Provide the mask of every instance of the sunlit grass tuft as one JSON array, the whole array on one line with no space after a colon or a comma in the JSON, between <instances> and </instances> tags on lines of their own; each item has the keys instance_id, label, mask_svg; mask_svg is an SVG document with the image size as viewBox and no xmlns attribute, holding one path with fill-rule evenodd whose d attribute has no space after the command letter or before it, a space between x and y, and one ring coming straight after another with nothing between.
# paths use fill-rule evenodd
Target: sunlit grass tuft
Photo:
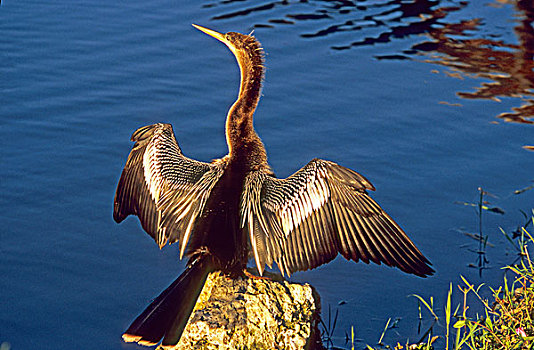
<instances>
[{"instance_id":1,"label":"sunlit grass tuft","mask_svg":"<svg viewBox=\"0 0 534 350\"><path fill-rule=\"evenodd\" d=\"M380 349L406 349L410 350L435 349L458 350L462 349L493 350L534 349L534 264L529 253L528 245L534 245L534 238L526 228L529 224L522 226L517 245L520 258L517 263L503 268L513 273L513 281L508 280L505 273L503 284L499 288L494 289L483 284L475 286L462 276L462 284L456 286L450 285L445 303L443 321L438 315L442 313L434 308L434 300L431 296L428 301L418 295L414 295L434 319L433 324L424 336L425 340L419 343L391 346L385 346L379 342ZM453 295L456 288L463 300L453 310ZM442 325L443 334L438 336L434 334L437 330L436 324ZM481 314L470 315L469 308L482 310ZM482 296L482 290L488 291L491 296L487 299ZM444 344L435 345L435 339L443 338ZM529 223L534 223L534 209ZM377 349L368 346L370 350ZM477 305L473 304L473 298Z\"/></svg>"}]
</instances>

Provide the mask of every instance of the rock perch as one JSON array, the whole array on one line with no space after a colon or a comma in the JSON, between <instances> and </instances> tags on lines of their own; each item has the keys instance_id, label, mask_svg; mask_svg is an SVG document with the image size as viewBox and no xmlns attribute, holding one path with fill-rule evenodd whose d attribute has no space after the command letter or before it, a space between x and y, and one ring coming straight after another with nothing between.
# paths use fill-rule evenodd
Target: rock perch
<instances>
[{"instance_id":1,"label":"rock perch","mask_svg":"<svg viewBox=\"0 0 534 350\"><path fill-rule=\"evenodd\" d=\"M317 326L319 321L320 303L319 296L310 285L291 283L282 280L251 278L247 277L231 278L219 272L214 272L209 275L180 341L175 349L314 349L321 348ZM268 274L272 279L278 276Z\"/></svg>"}]
</instances>

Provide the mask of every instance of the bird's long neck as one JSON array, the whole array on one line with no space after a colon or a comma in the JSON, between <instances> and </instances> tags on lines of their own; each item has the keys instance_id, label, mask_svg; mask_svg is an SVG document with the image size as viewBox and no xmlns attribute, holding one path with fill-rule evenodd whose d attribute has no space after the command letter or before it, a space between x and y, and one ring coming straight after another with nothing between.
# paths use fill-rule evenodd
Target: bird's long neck
<instances>
[{"instance_id":1,"label":"bird's long neck","mask_svg":"<svg viewBox=\"0 0 534 350\"><path fill-rule=\"evenodd\" d=\"M258 161L266 161L265 150L261 141L254 129L253 124L253 114L259 101L263 76L263 60L261 51L259 50L247 53L241 57L237 57L241 72L241 80L239 94L236 101L229 110L226 122L226 136L230 157L235 157L243 154L249 158L252 156L265 159L255 159Z\"/></svg>"}]
</instances>

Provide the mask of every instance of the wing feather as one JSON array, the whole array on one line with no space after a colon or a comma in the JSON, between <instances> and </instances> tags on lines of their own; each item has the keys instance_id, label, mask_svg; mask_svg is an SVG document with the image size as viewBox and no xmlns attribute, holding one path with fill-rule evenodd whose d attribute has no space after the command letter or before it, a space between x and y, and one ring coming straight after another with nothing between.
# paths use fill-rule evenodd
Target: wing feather
<instances>
[{"instance_id":1,"label":"wing feather","mask_svg":"<svg viewBox=\"0 0 534 350\"><path fill-rule=\"evenodd\" d=\"M270 261L276 262L283 274L314 268L335 258L338 253L351 260L380 263L397 267L406 272L422 276L431 275L433 271L428 260L420 252L401 229L380 207L368 194L366 190L374 190L373 185L360 174L329 161L315 159L286 179L278 179L262 169L252 172L247 176L242 197L242 227L247 230L253 247L264 238L262 242L269 249L254 249L259 272L263 272L265 262Z\"/></svg>"},{"instance_id":2,"label":"wing feather","mask_svg":"<svg viewBox=\"0 0 534 350\"><path fill-rule=\"evenodd\" d=\"M119 181L114 202L114 220L120 222L130 215L138 216L142 226L147 233L152 236L161 249L164 245L180 241L180 252L182 256L193 229L195 221L199 216L212 189L224 170L224 162L210 164L190 159L183 155L174 135L171 125L159 123L143 127L133 133L132 138L135 142Z\"/></svg>"}]
</instances>

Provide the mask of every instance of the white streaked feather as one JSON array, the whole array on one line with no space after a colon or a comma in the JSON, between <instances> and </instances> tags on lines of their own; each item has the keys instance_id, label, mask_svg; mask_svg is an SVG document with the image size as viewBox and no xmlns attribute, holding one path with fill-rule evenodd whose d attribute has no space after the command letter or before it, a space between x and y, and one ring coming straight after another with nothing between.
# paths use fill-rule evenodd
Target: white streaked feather
<instances>
[{"instance_id":1,"label":"white streaked feather","mask_svg":"<svg viewBox=\"0 0 534 350\"><path fill-rule=\"evenodd\" d=\"M292 229L292 222L290 216L290 211L288 208L284 213L282 219L282 223L283 231L284 235L287 235Z\"/></svg>"},{"instance_id":2,"label":"white streaked feather","mask_svg":"<svg viewBox=\"0 0 534 350\"><path fill-rule=\"evenodd\" d=\"M154 157L155 150L151 141L143 156L143 165L145 181L154 202L157 203L159 199L159 185L161 181L159 174L161 174L154 168L158 168L155 159L154 161L155 155Z\"/></svg>"},{"instance_id":3,"label":"white streaked feather","mask_svg":"<svg viewBox=\"0 0 534 350\"><path fill-rule=\"evenodd\" d=\"M192 230L192 227L196 219L196 215L191 215L190 221L189 222L187 226L186 232L185 232L182 240L180 243L180 259L182 259L185 252L186 247Z\"/></svg>"},{"instance_id":4,"label":"white streaked feather","mask_svg":"<svg viewBox=\"0 0 534 350\"><path fill-rule=\"evenodd\" d=\"M312 203L311 204L311 199L308 192L304 192L303 195L303 199L305 204L306 210L306 212L308 213L307 217L308 216L312 213L314 209Z\"/></svg>"},{"instance_id":5,"label":"white streaked feather","mask_svg":"<svg viewBox=\"0 0 534 350\"><path fill-rule=\"evenodd\" d=\"M292 231L295 226L297 225L298 221L297 216L297 212L294 203L292 203L292 205L290 207L290 223L291 227L290 231ZM286 235L290 233L288 232L286 232Z\"/></svg>"},{"instance_id":6,"label":"white streaked feather","mask_svg":"<svg viewBox=\"0 0 534 350\"><path fill-rule=\"evenodd\" d=\"M192 207L195 202L189 198L188 199L188 200L184 202L181 206L174 210L177 212L181 212L180 216L174 221L177 223L187 216ZM185 209L184 207L187 205L187 206Z\"/></svg>"},{"instance_id":7,"label":"white streaked feather","mask_svg":"<svg viewBox=\"0 0 534 350\"><path fill-rule=\"evenodd\" d=\"M298 222L296 226L300 226L301 223L308 217L310 213L309 213L304 210L305 208L303 205L303 200L302 195L296 202L296 207L298 215Z\"/></svg>"},{"instance_id":8,"label":"white streaked feather","mask_svg":"<svg viewBox=\"0 0 534 350\"><path fill-rule=\"evenodd\" d=\"M315 186L311 187L310 188L310 195L312 202L313 210L317 210L321 207L322 203L323 203L317 190L317 187Z\"/></svg>"},{"instance_id":9,"label":"white streaked feather","mask_svg":"<svg viewBox=\"0 0 534 350\"><path fill-rule=\"evenodd\" d=\"M259 273L261 277L265 268L262 266L260 258L258 252L255 234L254 233L254 225L253 220L249 220L249 232L251 232L250 237L254 255L255 262Z\"/></svg>"}]
</instances>

